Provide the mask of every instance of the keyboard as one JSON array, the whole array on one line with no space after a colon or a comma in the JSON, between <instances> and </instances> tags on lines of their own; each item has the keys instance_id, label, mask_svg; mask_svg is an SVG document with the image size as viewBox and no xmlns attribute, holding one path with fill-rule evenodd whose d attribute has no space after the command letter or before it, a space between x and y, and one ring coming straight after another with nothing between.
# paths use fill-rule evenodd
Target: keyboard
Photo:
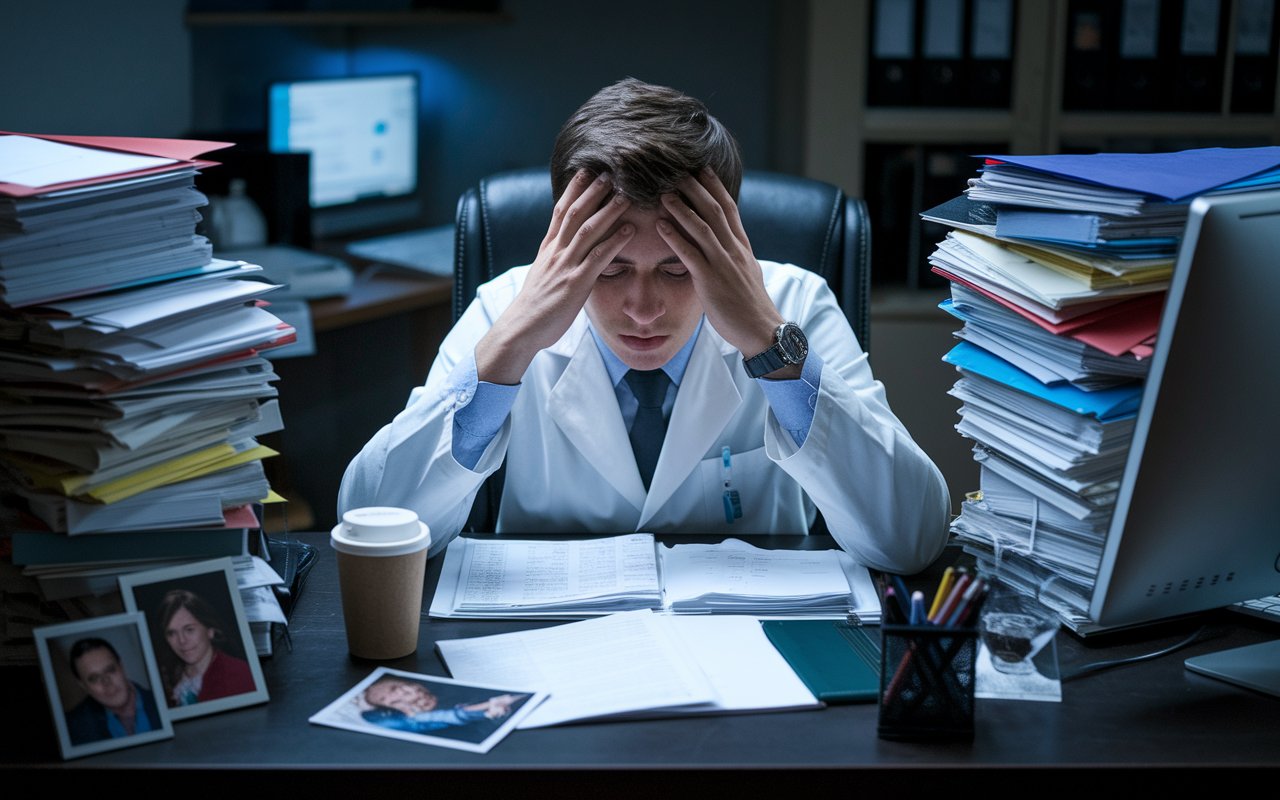
<instances>
[{"instance_id":1,"label":"keyboard","mask_svg":"<svg viewBox=\"0 0 1280 800\"><path fill-rule=\"evenodd\" d=\"M1234 611L1275 622L1280 623L1280 594L1257 599L1240 602L1230 607Z\"/></svg>"},{"instance_id":2,"label":"keyboard","mask_svg":"<svg viewBox=\"0 0 1280 800\"><path fill-rule=\"evenodd\" d=\"M347 245L347 251L353 255L373 261L398 266L433 275L452 276L454 266L454 224L442 226L358 241Z\"/></svg>"}]
</instances>

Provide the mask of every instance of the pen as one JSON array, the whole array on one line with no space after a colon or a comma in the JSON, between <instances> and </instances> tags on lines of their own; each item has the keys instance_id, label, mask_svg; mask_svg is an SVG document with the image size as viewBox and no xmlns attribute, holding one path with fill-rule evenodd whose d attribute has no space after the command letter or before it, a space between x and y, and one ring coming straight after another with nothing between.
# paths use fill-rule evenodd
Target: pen
<instances>
[{"instance_id":1,"label":"pen","mask_svg":"<svg viewBox=\"0 0 1280 800\"><path fill-rule=\"evenodd\" d=\"M949 616L946 617L946 626L950 627L959 624L962 619L967 618L968 613L972 607L974 599L982 588L984 582L979 579L975 579L970 584L965 591L961 599Z\"/></svg>"},{"instance_id":2,"label":"pen","mask_svg":"<svg viewBox=\"0 0 1280 800\"><path fill-rule=\"evenodd\" d=\"M911 596L911 605L910 624L915 625L919 625L927 621L925 613L923 592L919 591L914 591Z\"/></svg>"},{"instance_id":3,"label":"pen","mask_svg":"<svg viewBox=\"0 0 1280 800\"><path fill-rule=\"evenodd\" d=\"M883 612L887 622L891 624L898 624L902 622L900 618L900 608L895 595L895 591L893 587L888 587L884 589Z\"/></svg>"},{"instance_id":4,"label":"pen","mask_svg":"<svg viewBox=\"0 0 1280 800\"><path fill-rule=\"evenodd\" d=\"M891 580L896 591L896 595L903 621L910 619L910 610L909 606L911 595L901 577L897 575L892 575Z\"/></svg>"},{"instance_id":5,"label":"pen","mask_svg":"<svg viewBox=\"0 0 1280 800\"><path fill-rule=\"evenodd\" d=\"M975 618L979 612L987 594L988 587L985 582L979 581L980 587L976 594L960 613L953 625L958 626L964 625L971 619Z\"/></svg>"},{"instance_id":6,"label":"pen","mask_svg":"<svg viewBox=\"0 0 1280 800\"><path fill-rule=\"evenodd\" d=\"M940 624L952 614L959 603L972 580L970 575L964 574L956 581L949 594L937 613L930 621L936 624Z\"/></svg>"},{"instance_id":7,"label":"pen","mask_svg":"<svg viewBox=\"0 0 1280 800\"><path fill-rule=\"evenodd\" d=\"M947 567L939 584L934 598L927 615L930 620L934 619L941 605L945 600L952 585L955 579L956 571L953 567Z\"/></svg>"},{"instance_id":8,"label":"pen","mask_svg":"<svg viewBox=\"0 0 1280 800\"><path fill-rule=\"evenodd\" d=\"M738 491L731 486L731 451L729 446L723 446L722 451L722 478L725 489L722 498L726 523L731 524L738 518L742 517L741 499Z\"/></svg>"}]
</instances>

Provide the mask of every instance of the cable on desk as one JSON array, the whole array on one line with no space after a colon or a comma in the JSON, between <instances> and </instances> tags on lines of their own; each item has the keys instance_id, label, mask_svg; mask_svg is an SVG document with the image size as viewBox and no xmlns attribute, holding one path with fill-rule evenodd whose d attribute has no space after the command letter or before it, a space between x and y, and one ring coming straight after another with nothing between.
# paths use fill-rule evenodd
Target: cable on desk
<instances>
[{"instance_id":1,"label":"cable on desk","mask_svg":"<svg viewBox=\"0 0 1280 800\"><path fill-rule=\"evenodd\" d=\"M1097 662L1083 666L1073 672L1062 676L1060 680L1064 682L1086 675L1102 671L1114 667L1154 659L1174 652L1190 645L1209 627L1207 622L1189 637L1181 642L1165 649L1152 653L1113 661Z\"/></svg>"}]
</instances>

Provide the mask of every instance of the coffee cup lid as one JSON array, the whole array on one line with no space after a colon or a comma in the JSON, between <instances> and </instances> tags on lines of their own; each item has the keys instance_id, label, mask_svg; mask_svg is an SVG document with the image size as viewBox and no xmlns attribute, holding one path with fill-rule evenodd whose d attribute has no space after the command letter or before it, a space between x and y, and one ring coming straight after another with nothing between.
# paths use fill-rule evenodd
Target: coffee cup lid
<instances>
[{"instance_id":1,"label":"coffee cup lid","mask_svg":"<svg viewBox=\"0 0 1280 800\"><path fill-rule=\"evenodd\" d=\"M331 530L331 548L349 555L383 557L396 556L419 552L430 545L430 528L424 523L418 520L419 532L410 538L391 541L373 541L352 539L344 528L344 523L340 523Z\"/></svg>"}]
</instances>

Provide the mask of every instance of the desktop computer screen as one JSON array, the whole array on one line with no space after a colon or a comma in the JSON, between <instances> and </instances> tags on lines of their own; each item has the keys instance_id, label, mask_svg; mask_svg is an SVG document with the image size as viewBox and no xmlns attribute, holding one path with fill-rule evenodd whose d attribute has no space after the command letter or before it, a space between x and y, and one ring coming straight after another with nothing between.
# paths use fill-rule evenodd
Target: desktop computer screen
<instances>
[{"instance_id":1,"label":"desktop computer screen","mask_svg":"<svg viewBox=\"0 0 1280 800\"><path fill-rule=\"evenodd\" d=\"M269 89L269 142L272 152L309 152L311 156L310 204L314 210L338 206L370 198L397 197L412 194L417 187L418 107L418 79L414 73L273 83Z\"/></svg>"},{"instance_id":2,"label":"desktop computer screen","mask_svg":"<svg viewBox=\"0 0 1280 800\"><path fill-rule=\"evenodd\" d=\"M1132 443L1090 608L1090 617L1105 627L1125 626L1209 609L1280 592L1280 381L1280 313L1280 191L1199 198L1193 203L1169 290Z\"/></svg>"}]
</instances>

